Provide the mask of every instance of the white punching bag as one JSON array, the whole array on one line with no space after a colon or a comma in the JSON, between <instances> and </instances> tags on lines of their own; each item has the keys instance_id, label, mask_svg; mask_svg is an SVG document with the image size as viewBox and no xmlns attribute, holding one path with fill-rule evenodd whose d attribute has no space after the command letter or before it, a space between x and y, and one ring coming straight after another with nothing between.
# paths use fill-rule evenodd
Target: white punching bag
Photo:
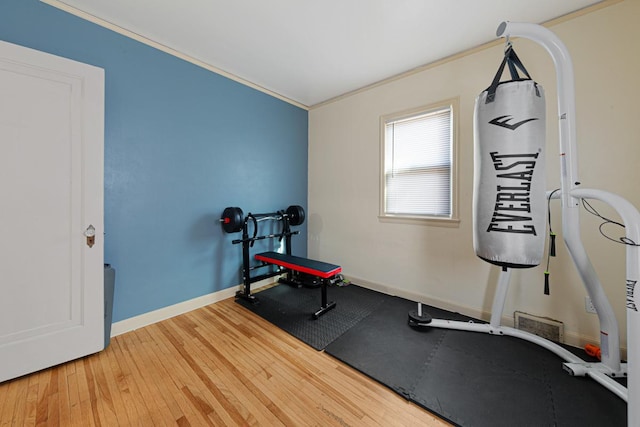
<instances>
[{"instance_id":1,"label":"white punching bag","mask_svg":"<svg viewBox=\"0 0 640 427\"><path fill-rule=\"evenodd\" d=\"M532 80L510 46L505 52L505 57L491 86L477 97L474 114L474 183L473 206L474 246L477 256L490 263L510 268L526 268L538 265L543 257L546 226L545 143L545 101L543 88ZM499 82L506 63L509 67L513 81ZM527 78L520 79L516 67L520 68Z\"/></svg>"}]
</instances>

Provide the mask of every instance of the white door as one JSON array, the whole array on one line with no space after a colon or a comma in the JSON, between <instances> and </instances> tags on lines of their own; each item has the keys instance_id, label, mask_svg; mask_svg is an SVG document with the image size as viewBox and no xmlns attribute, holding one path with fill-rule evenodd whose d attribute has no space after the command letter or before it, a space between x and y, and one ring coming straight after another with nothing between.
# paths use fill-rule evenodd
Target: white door
<instances>
[{"instance_id":1,"label":"white door","mask_svg":"<svg viewBox=\"0 0 640 427\"><path fill-rule=\"evenodd\" d=\"M99 351L104 347L103 248L103 193L104 71L98 68L0 41L0 382ZM95 244L89 248L84 232L92 225L95 230Z\"/></svg>"}]
</instances>

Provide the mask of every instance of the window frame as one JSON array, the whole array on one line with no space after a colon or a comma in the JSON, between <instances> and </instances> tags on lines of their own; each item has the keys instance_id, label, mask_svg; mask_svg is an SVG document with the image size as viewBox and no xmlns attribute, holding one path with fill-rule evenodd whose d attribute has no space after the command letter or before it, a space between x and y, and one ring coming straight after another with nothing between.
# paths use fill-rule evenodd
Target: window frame
<instances>
[{"instance_id":1,"label":"window frame","mask_svg":"<svg viewBox=\"0 0 640 427\"><path fill-rule=\"evenodd\" d=\"M380 154L379 213L378 217L381 222L389 222L452 227L459 226L458 209L458 189L459 185L458 174L458 145L459 99L458 97L386 115L380 116ZM386 125L391 122L431 113L446 108L451 108L452 125L451 132L452 136L451 147L451 182L450 186L451 196L451 212L449 217L423 215L393 214L385 212L386 188L386 177L385 173L386 159Z\"/></svg>"}]
</instances>

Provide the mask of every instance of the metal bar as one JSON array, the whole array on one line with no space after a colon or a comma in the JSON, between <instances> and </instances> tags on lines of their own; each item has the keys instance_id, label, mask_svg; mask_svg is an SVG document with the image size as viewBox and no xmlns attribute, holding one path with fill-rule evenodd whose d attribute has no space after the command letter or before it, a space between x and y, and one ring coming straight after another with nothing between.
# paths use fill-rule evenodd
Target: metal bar
<instances>
[{"instance_id":1,"label":"metal bar","mask_svg":"<svg viewBox=\"0 0 640 427\"><path fill-rule=\"evenodd\" d=\"M252 237L244 236L244 233L242 239L236 239L232 240L232 244L236 244L240 243L249 242L271 238L290 237L288 236L299 234L299 231L295 230L297 231L283 233L279 233L260 236Z\"/></svg>"},{"instance_id":2,"label":"metal bar","mask_svg":"<svg viewBox=\"0 0 640 427\"><path fill-rule=\"evenodd\" d=\"M497 287L495 293L492 307L490 324L494 327L499 327L501 323L501 319L503 311L509 284L511 274L511 270L505 267L501 270Z\"/></svg>"},{"instance_id":3,"label":"metal bar","mask_svg":"<svg viewBox=\"0 0 640 427\"><path fill-rule=\"evenodd\" d=\"M275 271L273 272L264 274L252 277L249 279L251 283L255 283L255 282L283 274L283 271Z\"/></svg>"}]
</instances>

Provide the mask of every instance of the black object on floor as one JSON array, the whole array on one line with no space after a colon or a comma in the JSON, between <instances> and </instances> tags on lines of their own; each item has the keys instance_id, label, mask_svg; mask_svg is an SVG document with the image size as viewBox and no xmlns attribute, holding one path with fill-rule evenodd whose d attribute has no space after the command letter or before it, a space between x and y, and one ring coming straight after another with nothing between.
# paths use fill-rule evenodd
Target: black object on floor
<instances>
[{"instance_id":1,"label":"black object on floor","mask_svg":"<svg viewBox=\"0 0 640 427\"><path fill-rule=\"evenodd\" d=\"M461 426L626 426L626 403L593 380L580 377L572 377L562 370L562 358L534 344L517 338L443 329L411 328L407 325L407 313L415 307L415 303L399 298L387 297L380 307L329 345L325 351L441 417ZM461 315L424 306L433 317L455 320L472 320Z\"/></svg>"},{"instance_id":2,"label":"black object on floor","mask_svg":"<svg viewBox=\"0 0 640 427\"><path fill-rule=\"evenodd\" d=\"M321 290L317 288L296 288L285 285L279 285L254 294L259 302L255 304L239 298L236 302L289 333L317 350L322 350L330 343L374 311L389 297L380 293L353 285L342 287L329 287L327 291L329 298L337 303L335 308L317 319L311 317L317 310Z\"/></svg>"}]
</instances>

